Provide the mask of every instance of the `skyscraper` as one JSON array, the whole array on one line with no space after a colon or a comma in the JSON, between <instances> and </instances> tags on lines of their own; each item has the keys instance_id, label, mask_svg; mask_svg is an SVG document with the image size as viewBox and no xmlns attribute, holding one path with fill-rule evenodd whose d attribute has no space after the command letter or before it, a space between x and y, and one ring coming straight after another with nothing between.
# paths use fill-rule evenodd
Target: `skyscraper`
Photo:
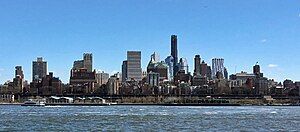
<instances>
[{"instance_id":1,"label":"skyscraper","mask_svg":"<svg viewBox=\"0 0 300 132\"><path fill-rule=\"evenodd\" d=\"M179 65L179 70L184 70L186 75L187 74L189 73L189 68L188 63L186 58L180 58Z\"/></svg>"},{"instance_id":2,"label":"skyscraper","mask_svg":"<svg viewBox=\"0 0 300 132\"><path fill-rule=\"evenodd\" d=\"M15 78L13 80L13 84L14 88L18 91L16 92L21 92L22 94L23 90L24 76L22 68L22 66L16 66L15 69Z\"/></svg>"},{"instance_id":3,"label":"skyscraper","mask_svg":"<svg viewBox=\"0 0 300 132\"><path fill-rule=\"evenodd\" d=\"M76 60L78 61L74 61L73 65L73 69L79 70L80 69L84 68L84 61L82 60Z\"/></svg>"},{"instance_id":4,"label":"skyscraper","mask_svg":"<svg viewBox=\"0 0 300 132\"><path fill-rule=\"evenodd\" d=\"M208 78L211 79L212 79L212 71L211 66L207 66L207 73L206 73Z\"/></svg>"},{"instance_id":5,"label":"skyscraper","mask_svg":"<svg viewBox=\"0 0 300 132\"><path fill-rule=\"evenodd\" d=\"M172 78L173 80L174 74L173 75L174 70L173 72L174 68L173 70L174 58L172 56L168 56L165 60L165 62L168 66L168 78L171 82Z\"/></svg>"},{"instance_id":6,"label":"skyscraper","mask_svg":"<svg viewBox=\"0 0 300 132\"><path fill-rule=\"evenodd\" d=\"M260 74L260 67L257 62L255 66L253 66L253 74L258 75Z\"/></svg>"},{"instance_id":7,"label":"skyscraper","mask_svg":"<svg viewBox=\"0 0 300 132\"><path fill-rule=\"evenodd\" d=\"M196 55L194 59L194 75L195 75L199 76L201 71L201 65L200 67L201 61L200 55Z\"/></svg>"},{"instance_id":8,"label":"skyscraper","mask_svg":"<svg viewBox=\"0 0 300 132\"><path fill-rule=\"evenodd\" d=\"M178 56L177 41L177 36L176 35L172 35L171 38L171 55L174 59L174 63L178 63Z\"/></svg>"},{"instance_id":9,"label":"skyscraper","mask_svg":"<svg viewBox=\"0 0 300 132\"><path fill-rule=\"evenodd\" d=\"M100 86L107 83L109 78L109 74L104 72L103 70L102 72L100 72L96 73L96 80L98 85Z\"/></svg>"},{"instance_id":10,"label":"skyscraper","mask_svg":"<svg viewBox=\"0 0 300 132\"><path fill-rule=\"evenodd\" d=\"M37 60L38 61L33 61L32 70L32 78L33 82L35 80L43 80L41 79L47 75L47 63L45 60L44 62L42 57L38 57Z\"/></svg>"},{"instance_id":11,"label":"skyscraper","mask_svg":"<svg viewBox=\"0 0 300 132\"><path fill-rule=\"evenodd\" d=\"M228 79L228 72L226 67L224 67L224 75L225 79Z\"/></svg>"},{"instance_id":12,"label":"skyscraper","mask_svg":"<svg viewBox=\"0 0 300 132\"><path fill-rule=\"evenodd\" d=\"M207 76L208 71L207 68L208 70L207 62L206 64L203 60L202 63L200 65L200 75L203 77L207 77L208 75Z\"/></svg>"},{"instance_id":13,"label":"skyscraper","mask_svg":"<svg viewBox=\"0 0 300 132\"><path fill-rule=\"evenodd\" d=\"M87 72L93 72L93 61L92 54L90 53L84 53L83 56L83 60L79 60L75 61L74 60L73 67L74 70L87 69Z\"/></svg>"},{"instance_id":14,"label":"skyscraper","mask_svg":"<svg viewBox=\"0 0 300 132\"><path fill-rule=\"evenodd\" d=\"M21 79L24 79L24 74L22 68L22 66L16 66L15 69L15 78L17 78L17 76L20 76Z\"/></svg>"},{"instance_id":15,"label":"skyscraper","mask_svg":"<svg viewBox=\"0 0 300 132\"><path fill-rule=\"evenodd\" d=\"M93 70L93 65L92 54L90 53L84 53L83 62L84 68L86 68L88 72L92 72Z\"/></svg>"},{"instance_id":16,"label":"skyscraper","mask_svg":"<svg viewBox=\"0 0 300 132\"><path fill-rule=\"evenodd\" d=\"M260 69L260 65L258 65L258 61L254 67L253 65L253 74L254 74L258 77L263 77L263 73L261 73Z\"/></svg>"},{"instance_id":17,"label":"skyscraper","mask_svg":"<svg viewBox=\"0 0 300 132\"><path fill-rule=\"evenodd\" d=\"M142 80L142 76L141 59L141 51L128 51L127 54L127 80L129 80L133 79L137 81L141 81Z\"/></svg>"},{"instance_id":18,"label":"skyscraper","mask_svg":"<svg viewBox=\"0 0 300 132\"><path fill-rule=\"evenodd\" d=\"M126 82L127 80L127 61L123 61L122 66L122 82Z\"/></svg>"},{"instance_id":19,"label":"skyscraper","mask_svg":"<svg viewBox=\"0 0 300 132\"><path fill-rule=\"evenodd\" d=\"M177 41L177 37L176 35L172 35L171 38L171 55L173 58L174 59L173 64L173 74L176 74L177 73L179 69L178 64L178 56Z\"/></svg>"},{"instance_id":20,"label":"skyscraper","mask_svg":"<svg viewBox=\"0 0 300 132\"><path fill-rule=\"evenodd\" d=\"M212 60L212 74L213 78L217 78L216 77L217 72L219 72L223 74L224 77L224 59L220 58L215 58L213 59Z\"/></svg>"}]
</instances>

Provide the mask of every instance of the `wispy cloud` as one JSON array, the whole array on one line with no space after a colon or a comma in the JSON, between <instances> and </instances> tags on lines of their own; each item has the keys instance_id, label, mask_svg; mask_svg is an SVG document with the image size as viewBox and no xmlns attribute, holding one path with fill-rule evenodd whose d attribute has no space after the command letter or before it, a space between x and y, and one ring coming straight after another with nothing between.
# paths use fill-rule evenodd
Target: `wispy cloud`
<instances>
[{"instance_id":1,"label":"wispy cloud","mask_svg":"<svg viewBox=\"0 0 300 132\"><path fill-rule=\"evenodd\" d=\"M265 43L269 40L266 39L263 39L259 42L264 43Z\"/></svg>"},{"instance_id":2,"label":"wispy cloud","mask_svg":"<svg viewBox=\"0 0 300 132\"><path fill-rule=\"evenodd\" d=\"M271 68L275 68L279 66L275 64L274 64L269 64L268 67Z\"/></svg>"}]
</instances>

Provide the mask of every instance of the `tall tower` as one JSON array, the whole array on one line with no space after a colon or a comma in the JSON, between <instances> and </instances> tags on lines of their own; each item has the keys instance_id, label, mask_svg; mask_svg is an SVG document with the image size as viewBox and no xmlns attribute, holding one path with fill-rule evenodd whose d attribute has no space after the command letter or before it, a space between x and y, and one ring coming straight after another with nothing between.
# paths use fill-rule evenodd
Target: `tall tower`
<instances>
[{"instance_id":1,"label":"tall tower","mask_svg":"<svg viewBox=\"0 0 300 132\"><path fill-rule=\"evenodd\" d=\"M201 70L200 63L201 65L201 60L200 55L196 55L194 59L194 75L198 75L196 76L200 75Z\"/></svg>"},{"instance_id":2,"label":"tall tower","mask_svg":"<svg viewBox=\"0 0 300 132\"><path fill-rule=\"evenodd\" d=\"M36 80L40 80L47 75L47 63L45 60L44 62L42 57L38 57L37 60L38 61L33 61L32 70L32 81Z\"/></svg>"},{"instance_id":3,"label":"tall tower","mask_svg":"<svg viewBox=\"0 0 300 132\"><path fill-rule=\"evenodd\" d=\"M211 79L212 79L212 71L211 66L207 66L207 73L206 73L208 78Z\"/></svg>"},{"instance_id":4,"label":"tall tower","mask_svg":"<svg viewBox=\"0 0 300 132\"><path fill-rule=\"evenodd\" d=\"M188 63L186 58L181 58L179 64L180 70L184 70L186 75L187 74L189 73L189 68Z\"/></svg>"},{"instance_id":5,"label":"tall tower","mask_svg":"<svg viewBox=\"0 0 300 132\"><path fill-rule=\"evenodd\" d=\"M19 77L18 76L22 79L24 79L24 74L22 68L22 66L16 66L15 69L15 78Z\"/></svg>"},{"instance_id":6,"label":"tall tower","mask_svg":"<svg viewBox=\"0 0 300 132\"><path fill-rule=\"evenodd\" d=\"M172 56L168 56L165 60L165 61L168 66L168 77L169 81L173 80L174 75L173 71L174 73L174 65L173 67L174 62L174 58Z\"/></svg>"},{"instance_id":7,"label":"tall tower","mask_svg":"<svg viewBox=\"0 0 300 132\"><path fill-rule=\"evenodd\" d=\"M225 79L228 79L228 72L226 67L224 67L224 75Z\"/></svg>"},{"instance_id":8,"label":"tall tower","mask_svg":"<svg viewBox=\"0 0 300 132\"><path fill-rule=\"evenodd\" d=\"M93 70L93 65L92 54L90 53L84 53L83 58L83 62L84 68L86 68L88 72L92 72Z\"/></svg>"},{"instance_id":9,"label":"tall tower","mask_svg":"<svg viewBox=\"0 0 300 132\"><path fill-rule=\"evenodd\" d=\"M174 60L173 65L173 74L176 74L177 73L179 68L178 67L178 56L177 41L177 37L176 35L172 35L171 38L171 56L172 56Z\"/></svg>"},{"instance_id":10,"label":"tall tower","mask_svg":"<svg viewBox=\"0 0 300 132\"><path fill-rule=\"evenodd\" d=\"M253 66L253 74L259 75L260 73L260 67L257 62L255 66Z\"/></svg>"},{"instance_id":11,"label":"tall tower","mask_svg":"<svg viewBox=\"0 0 300 132\"><path fill-rule=\"evenodd\" d=\"M203 60L202 63L200 65L200 75L203 77L207 77L208 75L208 69L207 71L208 67L207 65Z\"/></svg>"},{"instance_id":12,"label":"tall tower","mask_svg":"<svg viewBox=\"0 0 300 132\"><path fill-rule=\"evenodd\" d=\"M222 73L224 77L224 59L220 58L215 58L213 59L212 60L212 74L213 78L215 78L217 73L218 72Z\"/></svg>"},{"instance_id":13,"label":"tall tower","mask_svg":"<svg viewBox=\"0 0 300 132\"><path fill-rule=\"evenodd\" d=\"M142 76L141 59L141 51L128 51L127 54L127 80L129 80L133 79L137 81L141 81L142 80Z\"/></svg>"},{"instance_id":14,"label":"tall tower","mask_svg":"<svg viewBox=\"0 0 300 132\"><path fill-rule=\"evenodd\" d=\"M261 73L260 69L260 65L258 65L258 61L254 67L253 65L253 74L254 74L258 77L263 77L263 73Z\"/></svg>"},{"instance_id":15,"label":"tall tower","mask_svg":"<svg viewBox=\"0 0 300 132\"><path fill-rule=\"evenodd\" d=\"M127 61L125 61L127 60L123 61L122 68L122 82L126 82L127 80Z\"/></svg>"}]
</instances>

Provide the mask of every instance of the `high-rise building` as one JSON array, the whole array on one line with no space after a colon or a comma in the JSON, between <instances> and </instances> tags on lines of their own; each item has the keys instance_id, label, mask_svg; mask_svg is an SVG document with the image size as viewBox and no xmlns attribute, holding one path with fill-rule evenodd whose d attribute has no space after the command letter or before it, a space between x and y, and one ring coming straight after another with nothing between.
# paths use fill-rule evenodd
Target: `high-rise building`
<instances>
[{"instance_id":1,"label":"high-rise building","mask_svg":"<svg viewBox=\"0 0 300 132\"><path fill-rule=\"evenodd\" d=\"M96 80L98 85L100 86L107 83L109 78L109 74L104 72L103 70L102 72L96 73Z\"/></svg>"},{"instance_id":2,"label":"high-rise building","mask_svg":"<svg viewBox=\"0 0 300 132\"><path fill-rule=\"evenodd\" d=\"M174 62L174 58L172 56L168 56L165 60L165 62L168 66L168 78L170 82L172 80L174 76L173 71L174 65L173 67Z\"/></svg>"},{"instance_id":3,"label":"high-rise building","mask_svg":"<svg viewBox=\"0 0 300 132\"><path fill-rule=\"evenodd\" d=\"M211 79L212 79L212 71L211 66L207 66L207 73L206 73L208 78Z\"/></svg>"},{"instance_id":4,"label":"high-rise building","mask_svg":"<svg viewBox=\"0 0 300 132\"><path fill-rule=\"evenodd\" d=\"M84 69L87 69L87 72L93 72L93 61L92 54L90 53L84 53L83 56L83 60L80 60L74 61L72 70L73 69L76 70Z\"/></svg>"},{"instance_id":5,"label":"high-rise building","mask_svg":"<svg viewBox=\"0 0 300 132\"><path fill-rule=\"evenodd\" d=\"M18 93L23 93L23 88L24 84L23 86L24 80L24 76L22 68L22 66L16 66L15 69L15 78L13 79L13 83L14 91Z\"/></svg>"},{"instance_id":6,"label":"high-rise building","mask_svg":"<svg viewBox=\"0 0 300 132\"><path fill-rule=\"evenodd\" d=\"M196 55L194 59L194 75L197 76L195 75L199 76L201 71L201 60L200 55Z\"/></svg>"},{"instance_id":7,"label":"high-rise building","mask_svg":"<svg viewBox=\"0 0 300 132\"><path fill-rule=\"evenodd\" d=\"M188 63L186 58L180 58L179 65L179 70L184 70L186 75L187 74L189 73L189 68Z\"/></svg>"},{"instance_id":8,"label":"high-rise building","mask_svg":"<svg viewBox=\"0 0 300 132\"><path fill-rule=\"evenodd\" d=\"M142 80L142 76L141 59L141 51L128 51L127 54L127 80L131 80L133 79L137 81L141 81Z\"/></svg>"},{"instance_id":9,"label":"high-rise building","mask_svg":"<svg viewBox=\"0 0 300 132\"><path fill-rule=\"evenodd\" d=\"M87 69L83 68L78 70L77 69L73 69L71 70L70 81L70 85L72 86L73 90L73 92L77 94L81 94L85 93L86 94L90 94L94 92L95 83L97 82L96 77L96 73L95 69L93 72L88 72Z\"/></svg>"},{"instance_id":10,"label":"high-rise building","mask_svg":"<svg viewBox=\"0 0 300 132\"><path fill-rule=\"evenodd\" d=\"M84 53L83 57L84 55L83 60L84 68L86 68L88 72L93 72L93 63L92 54L90 53Z\"/></svg>"},{"instance_id":11,"label":"high-rise building","mask_svg":"<svg viewBox=\"0 0 300 132\"><path fill-rule=\"evenodd\" d=\"M84 68L84 61L82 60L76 60L78 61L74 61L73 65L73 69L79 70L80 69Z\"/></svg>"},{"instance_id":12,"label":"high-rise building","mask_svg":"<svg viewBox=\"0 0 300 132\"><path fill-rule=\"evenodd\" d=\"M212 60L212 74L213 78L217 78L216 77L217 72L219 72L223 74L224 77L224 59L220 58L215 58L213 59Z\"/></svg>"},{"instance_id":13,"label":"high-rise building","mask_svg":"<svg viewBox=\"0 0 300 132\"><path fill-rule=\"evenodd\" d=\"M207 70L208 69L207 62L206 64L203 60L202 63L200 65L200 75L203 77L207 77L208 76L207 73L208 73Z\"/></svg>"},{"instance_id":14,"label":"high-rise building","mask_svg":"<svg viewBox=\"0 0 300 132\"><path fill-rule=\"evenodd\" d=\"M93 70L93 66L92 61L93 63L92 54L90 53L84 53L83 56L83 60L79 60L75 61L74 60L73 67L71 70L70 80L70 84L71 86L72 84L73 92L77 94L81 93L90 94L94 92L95 83L96 85L97 83L96 72L97 71Z\"/></svg>"},{"instance_id":15,"label":"high-rise building","mask_svg":"<svg viewBox=\"0 0 300 132\"><path fill-rule=\"evenodd\" d=\"M224 75L225 79L228 79L228 72L226 67L224 67Z\"/></svg>"},{"instance_id":16,"label":"high-rise building","mask_svg":"<svg viewBox=\"0 0 300 132\"><path fill-rule=\"evenodd\" d=\"M172 35L171 38L171 55L173 58L174 59L173 64L173 74L176 74L177 73L179 69L178 64L178 56L177 41L177 37L176 35Z\"/></svg>"},{"instance_id":17,"label":"high-rise building","mask_svg":"<svg viewBox=\"0 0 300 132\"><path fill-rule=\"evenodd\" d=\"M160 58L158 53L154 52L151 56L151 60L154 62L160 62Z\"/></svg>"},{"instance_id":18,"label":"high-rise building","mask_svg":"<svg viewBox=\"0 0 300 132\"><path fill-rule=\"evenodd\" d=\"M177 36L176 35L172 35L171 38L171 55L174 59L174 63L178 63L178 56L177 41Z\"/></svg>"},{"instance_id":19,"label":"high-rise building","mask_svg":"<svg viewBox=\"0 0 300 132\"><path fill-rule=\"evenodd\" d=\"M39 90L38 89L38 94L41 95L48 95L46 96L55 95L61 95L62 93L62 84L61 80L57 77L54 77L52 72L49 72L49 75L47 75L44 77L42 79Z\"/></svg>"},{"instance_id":20,"label":"high-rise building","mask_svg":"<svg viewBox=\"0 0 300 132\"><path fill-rule=\"evenodd\" d=\"M120 83L120 79L116 73L115 75L111 76L108 80L107 85L108 91L108 95L118 95L119 93Z\"/></svg>"},{"instance_id":21,"label":"high-rise building","mask_svg":"<svg viewBox=\"0 0 300 132\"><path fill-rule=\"evenodd\" d=\"M257 63L254 67L253 65L253 74L254 74L258 75L260 72L260 67Z\"/></svg>"},{"instance_id":22,"label":"high-rise building","mask_svg":"<svg viewBox=\"0 0 300 132\"><path fill-rule=\"evenodd\" d=\"M39 80L41 81L43 77L45 77L47 74L47 63L45 60L44 62L42 57L38 57L37 60L38 61L33 61L32 70L32 78L33 82L35 80Z\"/></svg>"},{"instance_id":23,"label":"high-rise building","mask_svg":"<svg viewBox=\"0 0 300 132\"><path fill-rule=\"evenodd\" d=\"M22 68L22 66L16 66L15 69L15 79L18 75L19 76L22 78L20 79L24 79L24 74Z\"/></svg>"},{"instance_id":24,"label":"high-rise building","mask_svg":"<svg viewBox=\"0 0 300 132\"><path fill-rule=\"evenodd\" d=\"M168 78L168 66L164 61L160 62L154 62L153 59L151 59L147 67L147 73L153 72L155 73L159 73L160 77L159 75L159 80L162 81L167 80Z\"/></svg>"},{"instance_id":25,"label":"high-rise building","mask_svg":"<svg viewBox=\"0 0 300 132\"><path fill-rule=\"evenodd\" d=\"M258 77L263 77L263 73L261 73L260 69L260 65L258 65L258 61L254 67L253 65L253 74L254 74Z\"/></svg>"},{"instance_id":26,"label":"high-rise building","mask_svg":"<svg viewBox=\"0 0 300 132\"><path fill-rule=\"evenodd\" d=\"M126 82L127 80L127 61L123 61L122 66L122 82Z\"/></svg>"}]
</instances>

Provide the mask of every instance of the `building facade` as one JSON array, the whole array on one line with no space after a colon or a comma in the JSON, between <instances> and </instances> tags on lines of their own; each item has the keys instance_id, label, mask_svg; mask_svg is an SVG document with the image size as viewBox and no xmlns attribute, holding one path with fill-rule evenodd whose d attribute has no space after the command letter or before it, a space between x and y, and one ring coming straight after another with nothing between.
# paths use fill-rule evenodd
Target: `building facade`
<instances>
[{"instance_id":1,"label":"building facade","mask_svg":"<svg viewBox=\"0 0 300 132\"><path fill-rule=\"evenodd\" d=\"M103 70L102 72L96 73L96 81L98 85L99 86L100 86L107 83L109 78L109 74L104 72Z\"/></svg>"},{"instance_id":2,"label":"building facade","mask_svg":"<svg viewBox=\"0 0 300 132\"><path fill-rule=\"evenodd\" d=\"M201 73L201 60L200 55L196 55L194 59L194 76L197 76L195 75L199 76Z\"/></svg>"},{"instance_id":3,"label":"building facade","mask_svg":"<svg viewBox=\"0 0 300 132\"><path fill-rule=\"evenodd\" d=\"M127 81L132 79L137 81L141 81L142 80L142 76L141 59L141 51L128 51L127 54L127 73L126 78L127 76Z\"/></svg>"},{"instance_id":4,"label":"building facade","mask_svg":"<svg viewBox=\"0 0 300 132\"><path fill-rule=\"evenodd\" d=\"M43 77L45 77L47 74L47 63L45 60L44 62L42 57L38 57L36 61L33 61L32 70L32 79L33 83L35 81L41 81Z\"/></svg>"},{"instance_id":5,"label":"building facade","mask_svg":"<svg viewBox=\"0 0 300 132\"><path fill-rule=\"evenodd\" d=\"M188 63L186 58L180 58L179 65L179 70L182 71L184 70L186 75L187 74L189 73L189 68Z\"/></svg>"},{"instance_id":6,"label":"building facade","mask_svg":"<svg viewBox=\"0 0 300 132\"><path fill-rule=\"evenodd\" d=\"M176 35L172 35L171 38L171 56L172 56L174 60L173 63L173 74L175 74L179 71L178 62L178 56L177 41L177 37Z\"/></svg>"},{"instance_id":7,"label":"building facade","mask_svg":"<svg viewBox=\"0 0 300 132\"><path fill-rule=\"evenodd\" d=\"M90 53L84 53L83 58L84 69L85 68L86 68L88 72L93 72L93 55Z\"/></svg>"},{"instance_id":8,"label":"building facade","mask_svg":"<svg viewBox=\"0 0 300 132\"><path fill-rule=\"evenodd\" d=\"M173 71L174 67L173 65L174 63L174 58L172 56L168 56L165 60L165 62L168 66L168 77L169 81L172 81L174 76L173 72L175 71Z\"/></svg>"},{"instance_id":9,"label":"building facade","mask_svg":"<svg viewBox=\"0 0 300 132\"><path fill-rule=\"evenodd\" d=\"M147 83L150 84L148 85L152 87L155 86L159 86L159 82L160 74L158 73L153 72L149 72L147 76Z\"/></svg>"},{"instance_id":10,"label":"building facade","mask_svg":"<svg viewBox=\"0 0 300 132\"><path fill-rule=\"evenodd\" d=\"M220 58L215 58L213 59L212 60L212 75L213 77L211 78L216 78L217 71L218 72L219 72L223 74L224 77L224 59Z\"/></svg>"}]
</instances>

